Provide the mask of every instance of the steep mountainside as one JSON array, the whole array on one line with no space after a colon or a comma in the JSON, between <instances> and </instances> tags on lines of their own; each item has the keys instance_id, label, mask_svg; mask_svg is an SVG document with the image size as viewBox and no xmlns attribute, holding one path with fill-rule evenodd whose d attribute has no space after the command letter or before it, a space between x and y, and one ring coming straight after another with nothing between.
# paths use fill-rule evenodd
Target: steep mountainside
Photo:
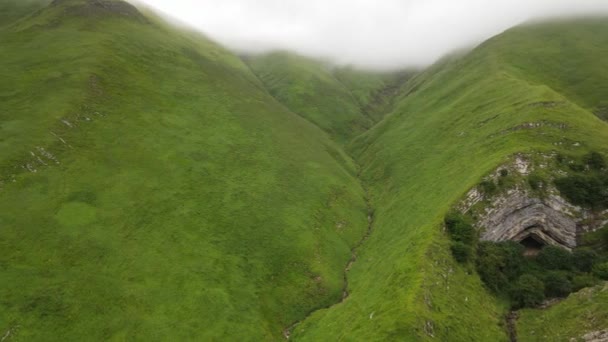
<instances>
[{"instance_id":1,"label":"steep mountainside","mask_svg":"<svg viewBox=\"0 0 608 342\"><path fill-rule=\"evenodd\" d=\"M519 77L527 80L532 84L548 86L565 97L570 101L594 113L604 119L608 119L608 100L605 96L608 92L608 63L599 62L608 55L608 35L606 35L606 17L594 17L574 22L565 20L537 25L526 25L510 30L496 39L490 40L485 44L499 64L510 65L510 72Z\"/></svg>"},{"instance_id":2,"label":"steep mountainside","mask_svg":"<svg viewBox=\"0 0 608 342\"><path fill-rule=\"evenodd\" d=\"M275 101L237 57L206 39L153 23L125 2L104 0L64 0L39 4L45 8L24 18L20 9L14 11L13 23L0 29L0 218L0 284L0 334L20 340L96 340L119 339L190 340L280 340L284 327L304 317L310 310L338 300L342 295L344 266L351 256L350 248L360 240L368 226L364 192L354 177L358 168L322 131ZM3 1L3 6L21 6L22 1Z\"/></svg>"},{"instance_id":3,"label":"steep mountainside","mask_svg":"<svg viewBox=\"0 0 608 342\"><path fill-rule=\"evenodd\" d=\"M605 21L578 20L517 28L492 39L464 57L447 59L411 80L399 100L392 114L356 141L353 151L363 168L363 177L372 189L375 212L375 229L349 274L350 297L346 302L315 314L296 329L295 336L303 340L397 340L506 340L507 336L499 325L503 315L501 307L484 289L472 269L452 263L442 228L442 219L451 207L473 186L516 153L534 151L563 153L567 155L582 155L592 150L605 153L608 147L608 126L591 113L594 104L585 106L577 99L590 99L588 81L571 84L566 80L591 78L590 70L603 70L607 56L605 44L590 43L584 53L585 68L561 68L563 56L543 50L544 40L538 40L538 32L551 32L562 51L570 51L573 59L580 54L577 48L586 42L600 42L608 35L608 25ZM531 41L536 41L536 49L523 43ZM539 64L554 67L542 70ZM590 25L593 29L577 30ZM529 74L521 70L536 70ZM500 52L509 50L507 57Z\"/></svg>"}]
</instances>

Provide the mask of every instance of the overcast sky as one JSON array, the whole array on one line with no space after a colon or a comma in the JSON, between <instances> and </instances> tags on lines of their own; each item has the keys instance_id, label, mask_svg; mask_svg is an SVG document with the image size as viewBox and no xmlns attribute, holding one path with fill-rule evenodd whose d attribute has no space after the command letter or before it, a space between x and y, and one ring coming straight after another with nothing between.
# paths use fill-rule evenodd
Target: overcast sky
<instances>
[{"instance_id":1,"label":"overcast sky","mask_svg":"<svg viewBox=\"0 0 608 342\"><path fill-rule=\"evenodd\" d=\"M608 14L608 0L139 0L198 29L227 46L242 52L258 52L278 49L295 51L301 54L321 58L328 58L339 64L352 64L364 67L385 68L426 65L455 49L471 46L522 22L538 17L573 15L602 12Z\"/></svg>"}]
</instances>

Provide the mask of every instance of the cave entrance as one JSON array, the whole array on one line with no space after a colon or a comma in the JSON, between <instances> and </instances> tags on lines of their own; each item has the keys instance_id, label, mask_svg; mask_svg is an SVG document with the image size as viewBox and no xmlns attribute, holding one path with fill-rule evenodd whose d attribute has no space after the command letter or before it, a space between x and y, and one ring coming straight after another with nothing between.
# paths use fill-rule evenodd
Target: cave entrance
<instances>
[{"instance_id":1,"label":"cave entrance","mask_svg":"<svg viewBox=\"0 0 608 342\"><path fill-rule=\"evenodd\" d=\"M543 240L531 234L519 242L525 247L524 255L529 257L533 257L538 255L542 249L546 244Z\"/></svg>"}]
</instances>

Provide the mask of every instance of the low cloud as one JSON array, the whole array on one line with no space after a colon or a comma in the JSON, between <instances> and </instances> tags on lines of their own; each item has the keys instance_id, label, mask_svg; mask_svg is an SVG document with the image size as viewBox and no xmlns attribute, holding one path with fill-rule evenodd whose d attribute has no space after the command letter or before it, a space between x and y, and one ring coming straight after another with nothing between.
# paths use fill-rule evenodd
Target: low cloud
<instances>
[{"instance_id":1,"label":"low cloud","mask_svg":"<svg viewBox=\"0 0 608 342\"><path fill-rule=\"evenodd\" d=\"M367 0L140 0L140 1L200 30L212 38L239 52L262 52L272 50L289 50L313 57L329 59L340 64L350 64L371 68L392 68L427 65L453 50L476 44L513 26L532 19L560 16L608 13L608 0Z\"/></svg>"}]
</instances>

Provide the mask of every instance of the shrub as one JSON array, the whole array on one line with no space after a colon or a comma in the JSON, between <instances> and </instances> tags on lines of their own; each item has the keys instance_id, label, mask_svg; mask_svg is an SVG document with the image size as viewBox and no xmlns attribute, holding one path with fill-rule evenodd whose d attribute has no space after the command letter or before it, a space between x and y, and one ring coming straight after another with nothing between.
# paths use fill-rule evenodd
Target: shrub
<instances>
[{"instance_id":1,"label":"shrub","mask_svg":"<svg viewBox=\"0 0 608 342\"><path fill-rule=\"evenodd\" d=\"M469 245L473 245L477 238L477 233L474 227L461 215L452 213L447 216L444 221L446 223L446 227L450 236L453 241L457 241Z\"/></svg>"},{"instance_id":2,"label":"shrub","mask_svg":"<svg viewBox=\"0 0 608 342\"><path fill-rule=\"evenodd\" d=\"M548 297L564 297L572 292L572 285L567 276L567 273L563 272L555 271L551 271L546 274L544 278L545 294Z\"/></svg>"},{"instance_id":3,"label":"shrub","mask_svg":"<svg viewBox=\"0 0 608 342\"><path fill-rule=\"evenodd\" d=\"M462 222L466 222L466 220L463 215L458 212L454 211L447 214L444 219L444 223L447 229L449 230L454 226Z\"/></svg>"},{"instance_id":4,"label":"shrub","mask_svg":"<svg viewBox=\"0 0 608 342\"><path fill-rule=\"evenodd\" d=\"M554 246L545 246L541 251L536 259L539 265L544 268L548 270L571 270L573 265L572 254L565 249L560 247Z\"/></svg>"},{"instance_id":5,"label":"shrub","mask_svg":"<svg viewBox=\"0 0 608 342\"><path fill-rule=\"evenodd\" d=\"M482 181L479 185L481 192L487 196L491 196L497 193L498 189L498 188L494 182L495 181L489 180L485 180L487 181Z\"/></svg>"},{"instance_id":6,"label":"shrub","mask_svg":"<svg viewBox=\"0 0 608 342\"><path fill-rule=\"evenodd\" d=\"M510 296L514 308L533 307L537 306L543 302L545 298L544 290L545 291L543 282L536 277L530 274L525 274L520 276L516 283L511 287Z\"/></svg>"},{"instance_id":7,"label":"shrub","mask_svg":"<svg viewBox=\"0 0 608 342\"><path fill-rule=\"evenodd\" d=\"M501 249L498 244L491 242L481 242L478 246L476 263L476 267L481 279L490 290L497 293L500 292L509 280L506 275L501 271L505 268L505 263Z\"/></svg>"},{"instance_id":8,"label":"shrub","mask_svg":"<svg viewBox=\"0 0 608 342\"><path fill-rule=\"evenodd\" d=\"M517 243L509 241L500 243L488 242L481 242L478 247L477 253L476 266L479 275L489 289L497 293L503 291L508 283L517 279L523 272L526 261L523 255L524 247Z\"/></svg>"},{"instance_id":9,"label":"shrub","mask_svg":"<svg viewBox=\"0 0 608 342\"><path fill-rule=\"evenodd\" d=\"M569 201L577 205L583 206L588 208L597 209L605 208L608 203L608 193L606 192L605 181L599 175L575 175L557 179L554 183L562 195L566 197Z\"/></svg>"},{"instance_id":10,"label":"shrub","mask_svg":"<svg viewBox=\"0 0 608 342\"><path fill-rule=\"evenodd\" d=\"M585 161L588 166L593 170L602 170L606 168L606 162L604 158L600 153L596 152L591 152L589 155L585 156Z\"/></svg>"},{"instance_id":11,"label":"shrub","mask_svg":"<svg viewBox=\"0 0 608 342\"><path fill-rule=\"evenodd\" d=\"M603 280L608 280L608 262L604 262L604 263L595 264L592 271L593 275Z\"/></svg>"},{"instance_id":12,"label":"shrub","mask_svg":"<svg viewBox=\"0 0 608 342\"><path fill-rule=\"evenodd\" d=\"M451 251L456 261L461 263L465 263L469 261L471 257L473 250L472 246L466 244L458 241L454 241L451 245Z\"/></svg>"},{"instance_id":13,"label":"shrub","mask_svg":"<svg viewBox=\"0 0 608 342\"><path fill-rule=\"evenodd\" d=\"M509 175L509 171L506 169L501 169L499 172L501 177L505 177Z\"/></svg>"},{"instance_id":14,"label":"shrub","mask_svg":"<svg viewBox=\"0 0 608 342\"><path fill-rule=\"evenodd\" d=\"M582 272L591 272L594 265L598 260L600 256L596 252L589 248L580 248L575 250L572 254L573 266L578 270Z\"/></svg>"}]
</instances>

